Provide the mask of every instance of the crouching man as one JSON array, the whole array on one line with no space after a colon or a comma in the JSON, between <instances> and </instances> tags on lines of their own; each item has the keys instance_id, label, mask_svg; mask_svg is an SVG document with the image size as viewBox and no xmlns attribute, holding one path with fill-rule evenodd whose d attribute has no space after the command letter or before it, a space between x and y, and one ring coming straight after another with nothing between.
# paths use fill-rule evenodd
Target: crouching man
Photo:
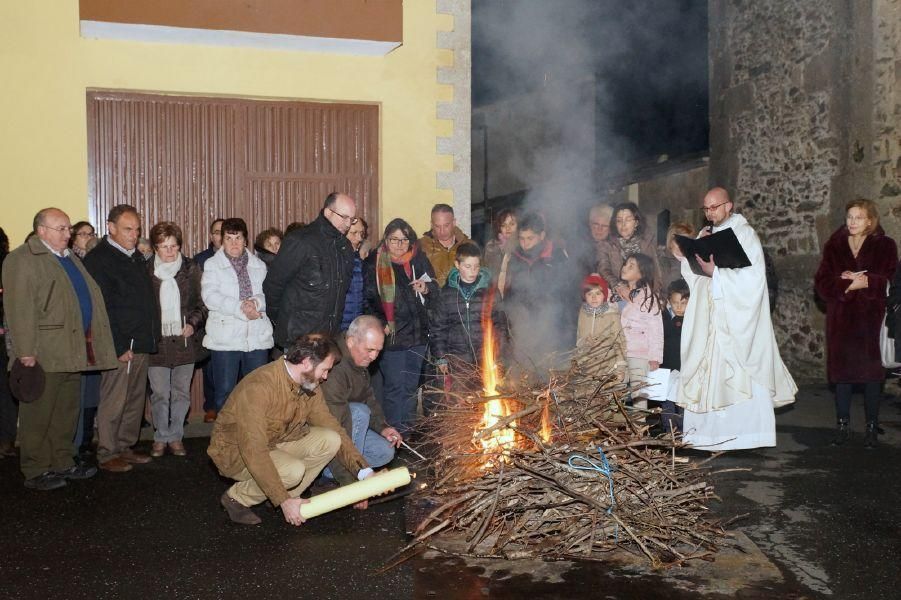
<instances>
[{"instance_id":1,"label":"crouching man","mask_svg":"<svg viewBox=\"0 0 901 600\"><path fill-rule=\"evenodd\" d=\"M327 405L332 414L341 424L369 465L376 468L386 465L394 458L395 450L403 440L402 436L386 422L382 409L373 392L368 367L378 356L383 348L385 336L381 321L373 316L363 315L354 319L345 334L337 342L344 358L332 371L328 380L321 385ZM341 486L355 481L354 474L344 469L340 460L336 458L332 460L324 474L336 480ZM369 502L365 500L357 504L354 508L365 509Z\"/></svg>"},{"instance_id":2,"label":"crouching man","mask_svg":"<svg viewBox=\"0 0 901 600\"><path fill-rule=\"evenodd\" d=\"M339 349L329 337L319 334L307 334L296 339L282 358L257 369L243 379L233 390L215 423L208 452L221 474L237 481L219 499L232 521L242 524L258 524L261 520L250 508L268 498L275 507L280 507L287 522L295 526L304 523L299 507L308 501L298 497L335 455L343 467L361 480L374 473L339 423L330 413L319 387L340 357Z\"/></svg>"}]
</instances>

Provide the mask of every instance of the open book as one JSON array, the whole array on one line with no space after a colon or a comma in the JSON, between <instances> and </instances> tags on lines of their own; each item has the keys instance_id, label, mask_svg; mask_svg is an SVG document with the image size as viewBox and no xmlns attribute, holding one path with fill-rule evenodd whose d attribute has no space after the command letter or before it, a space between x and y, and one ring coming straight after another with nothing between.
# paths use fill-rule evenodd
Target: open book
<instances>
[{"instance_id":1,"label":"open book","mask_svg":"<svg viewBox=\"0 0 901 600\"><path fill-rule=\"evenodd\" d=\"M744 268L752 265L731 227L709 235L698 239L678 235L674 238L682 253L687 259L692 271L697 275L708 276L703 272L694 255L699 255L706 261L711 254L716 266L722 268Z\"/></svg>"}]
</instances>

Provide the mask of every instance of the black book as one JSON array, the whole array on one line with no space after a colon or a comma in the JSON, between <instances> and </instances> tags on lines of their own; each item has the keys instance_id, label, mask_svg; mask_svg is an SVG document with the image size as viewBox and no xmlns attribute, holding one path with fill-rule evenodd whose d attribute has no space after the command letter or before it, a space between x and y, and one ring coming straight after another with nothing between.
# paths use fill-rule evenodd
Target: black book
<instances>
[{"instance_id":1,"label":"black book","mask_svg":"<svg viewBox=\"0 0 901 600\"><path fill-rule=\"evenodd\" d=\"M680 235L675 235L675 240L681 251L688 261L693 272L698 275L707 276L702 270L695 257L697 254L706 260L712 254L716 266L722 268L742 268L751 266L751 262L748 258L732 229L727 228L720 231L704 237L696 239Z\"/></svg>"}]
</instances>

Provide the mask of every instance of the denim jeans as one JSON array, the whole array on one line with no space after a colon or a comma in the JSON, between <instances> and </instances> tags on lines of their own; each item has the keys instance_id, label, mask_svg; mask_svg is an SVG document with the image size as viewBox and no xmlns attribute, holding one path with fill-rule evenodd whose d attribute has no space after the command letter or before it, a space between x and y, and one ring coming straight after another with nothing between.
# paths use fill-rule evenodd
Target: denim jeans
<instances>
[{"instance_id":1,"label":"denim jeans","mask_svg":"<svg viewBox=\"0 0 901 600\"><path fill-rule=\"evenodd\" d=\"M426 349L426 345L421 345L402 350L387 350L383 352L380 361L379 368L384 380L384 392L383 409L387 422L405 437L410 429L415 418L416 406L416 396Z\"/></svg>"},{"instance_id":2,"label":"denim jeans","mask_svg":"<svg viewBox=\"0 0 901 600\"><path fill-rule=\"evenodd\" d=\"M239 376L245 376L260 366L267 364L269 349L262 349L247 352L237 351L211 351L211 368L214 385L214 410L221 411L228 397L238 382Z\"/></svg>"},{"instance_id":3,"label":"denim jeans","mask_svg":"<svg viewBox=\"0 0 901 600\"><path fill-rule=\"evenodd\" d=\"M380 433L370 429L369 424L371 411L366 404L355 402L349 402L349 407L352 419L352 428L351 437L355 446L372 468L379 468L389 463L394 457L395 449ZM334 478L330 469L326 468L323 472L324 477Z\"/></svg>"}]
</instances>

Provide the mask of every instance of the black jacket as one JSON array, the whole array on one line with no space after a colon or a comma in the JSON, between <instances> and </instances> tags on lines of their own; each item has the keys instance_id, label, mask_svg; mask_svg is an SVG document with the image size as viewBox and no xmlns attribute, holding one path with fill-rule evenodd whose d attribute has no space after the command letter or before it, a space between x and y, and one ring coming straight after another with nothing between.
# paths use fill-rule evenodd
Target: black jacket
<instances>
[{"instance_id":1,"label":"black jacket","mask_svg":"<svg viewBox=\"0 0 901 600\"><path fill-rule=\"evenodd\" d=\"M314 332L327 333L333 336L338 333L343 313L345 296L352 276L354 254L349 241L320 213L319 217L308 225L287 234L275 259L269 266L263 289L266 299L267 313L274 325L274 336L276 344L282 347L288 346L299 336Z\"/></svg>"},{"instance_id":2,"label":"black jacket","mask_svg":"<svg viewBox=\"0 0 901 600\"><path fill-rule=\"evenodd\" d=\"M433 303L431 335L431 345L432 355L439 360L449 355L459 357L469 364L480 365L484 338L482 322L484 311L488 310L487 299L490 292L491 276L487 269L482 269L469 298L466 298L459 284L459 271L452 269L437 301ZM498 310L496 303L491 309L491 319L495 329L495 341L499 356L500 342L505 337L506 325L502 312Z\"/></svg>"},{"instance_id":3,"label":"black jacket","mask_svg":"<svg viewBox=\"0 0 901 600\"><path fill-rule=\"evenodd\" d=\"M393 264L396 291L395 304L395 315L396 331L394 336L387 335L384 348L388 350L399 350L429 343L429 309L436 300L440 290L434 279L435 273L427 257L418 250L410 260L418 278L424 273L428 273L432 280L427 286L430 292L424 295L424 305L413 291L410 280L407 276L402 265ZM378 249L373 249L363 263L364 283L364 313L378 317L383 323L387 323L376 280L376 264Z\"/></svg>"},{"instance_id":4,"label":"black jacket","mask_svg":"<svg viewBox=\"0 0 901 600\"><path fill-rule=\"evenodd\" d=\"M157 351L157 343L160 329L159 316L150 275L147 269L147 264L140 252L135 251L131 257L111 245L105 236L84 258L84 265L99 286L103 295L111 328L116 355L120 356L129 350L132 338L134 340L133 351L137 353L153 353Z\"/></svg>"},{"instance_id":5,"label":"black jacket","mask_svg":"<svg viewBox=\"0 0 901 600\"><path fill-rule=\"evenodd\" d=\"M680 349L683 318L671 314L669 309L662 310L662 315L664 330L664 343L663 360L660 366L667 369L674 369L679 370L681 367L681 360Z\"/></svg>"}]
</instances>

